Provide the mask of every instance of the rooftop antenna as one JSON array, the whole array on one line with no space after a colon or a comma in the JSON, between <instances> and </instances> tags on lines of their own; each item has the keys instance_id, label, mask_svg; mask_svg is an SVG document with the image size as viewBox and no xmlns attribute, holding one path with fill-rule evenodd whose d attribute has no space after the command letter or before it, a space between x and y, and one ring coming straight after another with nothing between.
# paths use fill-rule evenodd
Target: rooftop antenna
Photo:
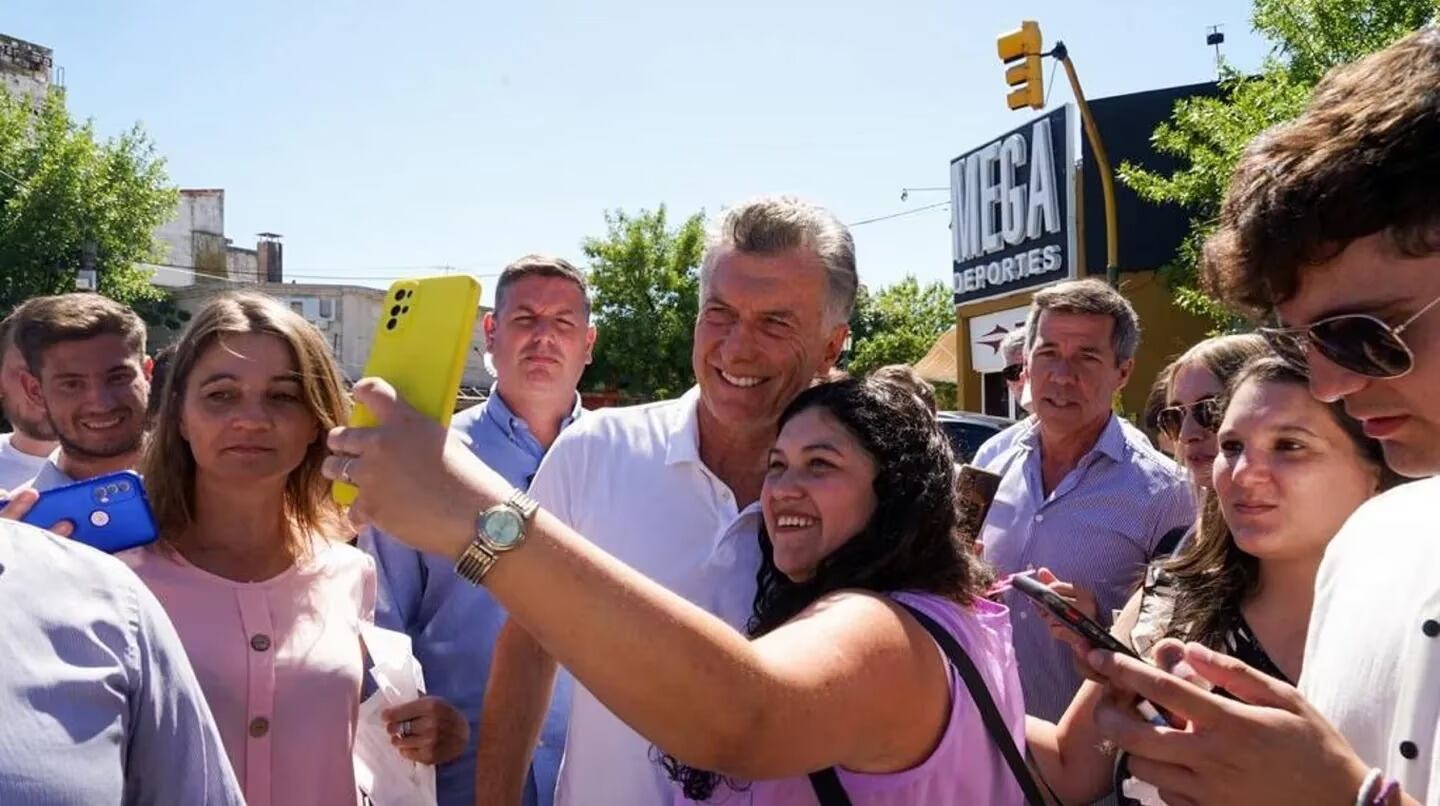
<instances>
[{"instance_id":1,"label":"rooftop antenna","mask_svg":"<svg viewBox=\"0 0 1440 806\"><path fill-rule=\"evenodd\" d=\"M1225 36L1221 30L1223 25L1213 25L1208 27L1207 31L1206 42L1206 46L1213 46L1215 50L1215 62L1216 66L1217 80L1221 77L1222 67L1222 59L1220 46L1225 42Z\"/></svg>"}]
</instances>

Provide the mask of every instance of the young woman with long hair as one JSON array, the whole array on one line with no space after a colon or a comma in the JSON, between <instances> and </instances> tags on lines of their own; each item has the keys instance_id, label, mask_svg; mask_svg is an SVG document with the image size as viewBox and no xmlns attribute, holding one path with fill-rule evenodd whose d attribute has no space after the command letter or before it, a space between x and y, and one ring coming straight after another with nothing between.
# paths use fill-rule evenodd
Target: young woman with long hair
<instances>
[{"instance_id":1,"label":"young woman with long hair","mask_svg":"<svg viewBox=\"0 0 1440 806\"><path fill-rule=\"evenodd\" d=\"M1323 404L1311 397L1305 371L1275 356L1265 356L1245 364L1231 380L1219 403L1223 414L1216 437L1218 448L1195 536L1177 556L1151 566L1144 583L1117 620L1111 632L1143 657L1153 656L1164 638L1200 642L1278 678L1293 682L1299 677L1316 573L1326 547L1349 515L1365 501L1399 481L1385 466L1381 450L1337 404ZM1092 712L1103 692L1100 684L1087 681L1057 725L1030 718L1026 729L1031 751L1042 776L1064 803L1088 803L1113 788L1128 803L1125 765L1103 750ZM1075 644L1083 659L1083 640Z\"/></svg>"},{"instance_id":2,"label":"young woman with long hair","mask_svg":"<svg viewBox=\"0 0 1440 806\"><path fill-rule=\"evenodd\" d=\"M370 557L336 538L349 532L329 494L330 483L321 473L327 431L345 421L349 409L339 370L320 332L277 300L259 294L225 294L197 311L176 347L141 470L161 534L160 542L120 555L153 590L174 623L215 716L226 749L250 805L356 802L352 752L364 664L359 628L373 617L377 578ZM450 706L429 699L410 704L425 713L412 724L402 748L411 759L433 763L465 746L466 722Z\"/></svg>"}]
</instances>

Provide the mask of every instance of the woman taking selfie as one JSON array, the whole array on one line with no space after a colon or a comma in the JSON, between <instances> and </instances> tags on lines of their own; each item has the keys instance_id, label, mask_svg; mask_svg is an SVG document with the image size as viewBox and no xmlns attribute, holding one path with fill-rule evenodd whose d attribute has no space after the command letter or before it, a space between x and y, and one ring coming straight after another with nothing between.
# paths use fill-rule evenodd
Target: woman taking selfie
<instances>
[{"instance_id":1,"label":"woman taking selfie","mask_svg":"<svg viewBox=\"0 0 1440 806\"><path fill-rule=\"evenodd\" d=\"M1359 505L1398 480L1385 467L1380 449L1338 405L1321 403L1311 396L1305 371L1269 355L1246 364L1231 381L1220 402L1216 454L1197 533L1179 555L1152 568L1144 585L1117 620L1111 633L1142 656L1168 666L1172 662L1161 639L1195 641L1287 682L1299 679L1316 573L1328 542ZM1142 791L1101 747L1092 712L1104 689L1093 680L1084 684L1058 725L1030 718L1026 728L1031 750L1042 776L1064 803L1087 803L1116 788L1118 796ZM1058 626L1056 636L1073 643L1083 657L1084 643Z\"/></svg>"},{"instance_id":2,"label":"woman taking selfie","mask_svg":"<svg viewBox=\"0 0 1440 806\"><path fill-rule=\"evenodd\" d=\"M767 804L816 803L810 771L834 769L836 780L855 804L1009 804L1022 802L1020 787L978 714L976 703L909 606L933 621L970 656L999 712L999 739L1018 744L1023 714L1006 610L980 597L988 576L955 538L954 469L949 444L918 397L892 384L872 379L847 379L803 391L782 416L761 494L764 558L748 637L600 551L546 512L513 516L521 535L475 570L470 564L478 514L507 500L512 492L496 475L394 396L383 382L363 381L355 395L379 416L381 427L335 431L325 473L354 480L362 491L352 513L423 549L461 558L460 573L480 579L520 623L611 711L654 743L675 783L675 800ZM577 620L606 626L603 630L576 630Z\"/></svg>"},{"instance_id":3,"label":"woman taking selfie","mask_svg":"<svg viewBox=\"0 0 1440 806\"><path fill-rule=\"evenodd\" d=\"M321 470L326 430L344 421L348 408L337 367L321 335L302 318L271 297L235 293L216 298L195 315L177 347L141 470L161 533L161 541L120 555L153 590L173 621L195 669L248 802L251 806L356 802L352 750L364 664L358 627L372 619L377 580L369 556L332 538L345 532ZM434 763L465 744L465 722L446 705L424 700L404 706L415 717L401 746L409 758Z\"/></svg>"}]
</instances>

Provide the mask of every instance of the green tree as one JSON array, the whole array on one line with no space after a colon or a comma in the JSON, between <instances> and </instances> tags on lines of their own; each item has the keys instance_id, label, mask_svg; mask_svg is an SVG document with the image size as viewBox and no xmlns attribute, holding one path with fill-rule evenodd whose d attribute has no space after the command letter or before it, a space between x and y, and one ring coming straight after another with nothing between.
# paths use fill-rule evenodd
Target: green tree
<instances>
[{"instance_id":1,"label":"green tree","mask_svg":"<svg viewBox=\"0 0 1440 806\"><path fill-rule=\"evenodd\" d=\"M704 245L704 213L696 213L672 228L665 208L662 204L657 210L629 214L619 210L605 213L607 233L603 238L587 238L581 248L589 262L589 281L592 288L594 317L600 330L593 363L584 377L587 388L617 388L633 400L651 400L677 396L694 382L691 358L694 326L698 310L699 267Z\"/></svg>"},{"instance_id":2,"label":"green tree","mask_svg":"<svg viewBox=\"0 0 1440 806\"><path fill-rule=\"evenodd\" d=\"M156 259L155 229L173 213L178 197L149 138L138 125L112 139L98 141L92 122L76 123L65 109L63 91L52 90L37 104L29 98L0 91L0 313L30 297L75 290L77 270L89 261L97 271L100 292L123 302L140 305L157 317L174 318L163 302L166 296L150 283L149 272L135 264Z\"/></svg>"},{"instance_id":3,"label":"green tree","mask_svg":"<svg viewBox=\"0 0 1440 806\"><path fill-rule=\"evenodd\" d=\"M1202 244L1215 225L1228 180L1245 146L1265 129L1298 115L1315 85L1328 69L1382 48L1440 16L1440 0L1255 0L1252 16L1253 28L1272 43L1272 51L1257 75L1244 75L1225 67L1219 97L1196 97L1178 101L1169 120L1157 127L1152 140L1157 151L1179 157L1183 167L1167 175L1126 164L1119 168L1120 179L1148 202L1179 204L1194 213L1191 229L1173 261L1161 270L1182 308L1210 318L1222 330L1237 324L1230 313L1198 287L1197 268Z\"/></svg>"},{"instance_id":4,"label":"green tree","mask_svg":"<svg viewBox=\"0 0 1440 806\"><path fill-rule=\"evenodd\" d=\"M873 294L862 287L857 294L856 305L850 321L852 347L844 368L853 374L864 374L887 364L913 364L925 355L938 337L954 324L953 292L943 282L933 282L922 287L914 276L907 276L900 281Z\"/></svg>"}]
</instances>

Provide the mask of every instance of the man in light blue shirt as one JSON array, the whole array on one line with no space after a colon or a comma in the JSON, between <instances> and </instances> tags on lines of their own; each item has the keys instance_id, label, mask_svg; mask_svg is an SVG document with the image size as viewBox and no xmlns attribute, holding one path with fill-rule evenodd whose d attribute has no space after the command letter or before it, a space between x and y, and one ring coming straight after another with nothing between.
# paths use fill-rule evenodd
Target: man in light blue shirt
<instances>
[{"instance_id":1,"label":"man in light blue shirt","mask_svg":"<svg viewBox=\"0 0 1440 806\"><path fill-rule=\"evenodd\" d=\"M88 547L12 520L0 519L0 715L0 804L103 804L243 806L244 801L209 708L174 629L155 597L123 563Z\"/></svg>"},{"instance_id":2,"label":"man in light blue shirt","mask_svg":"<svg viewBox=\"0 0 1440 806\"><path fill-rule=\"evenodd\" d=\"M506 267L497 283L495 309L482 323L498 380L486 401L457 415L451 426L480 458L515 486L526 490L549 446L582 412L576 386L592 352L596 330L590 325L586 280L578 269L563 259L530 255ZM376 616L378 625L410 634L424 671L428 694L443 698L465 714L470 724L470 738L462 755L440 766L436 774L439 806L474 804L478 720L483 703L493 645L507 615L483 587L472 586L454 573L452 560L418 553L390 536L366 529L359 544L376 558L381 580ZM550 806L564 746L570 685L568 676L560 675L552 704L539 731L539 743L522 799L525 806Z\"/></svg>"},{"instance_id":3,"label":"man in light blue shirt","mask_svg":"<svg viewBox=\"0 0 1440 806\"><path fill-rule=\"evenodd\" d=\"M982 467L1003 476L981 534L986 557L1002 575L1040 566L1094 595L1103 621L1125 603L1167 531L1190 523L1195 516L1188 485L1172 461L1158 452L1142 433L1111 412L1111 400L1130 377L1139 340L1139 323L1128 301L1100 280L1082 280L1049 286L1035 295L1027 322L1027 366L1035 416L1019 425L1011 443ZM1068 646L1052 638L1045 622L1021 594L1006 594L1027 713L1054 722L1063 714L1082 682Z\"/></svg>"}]
</instances>

